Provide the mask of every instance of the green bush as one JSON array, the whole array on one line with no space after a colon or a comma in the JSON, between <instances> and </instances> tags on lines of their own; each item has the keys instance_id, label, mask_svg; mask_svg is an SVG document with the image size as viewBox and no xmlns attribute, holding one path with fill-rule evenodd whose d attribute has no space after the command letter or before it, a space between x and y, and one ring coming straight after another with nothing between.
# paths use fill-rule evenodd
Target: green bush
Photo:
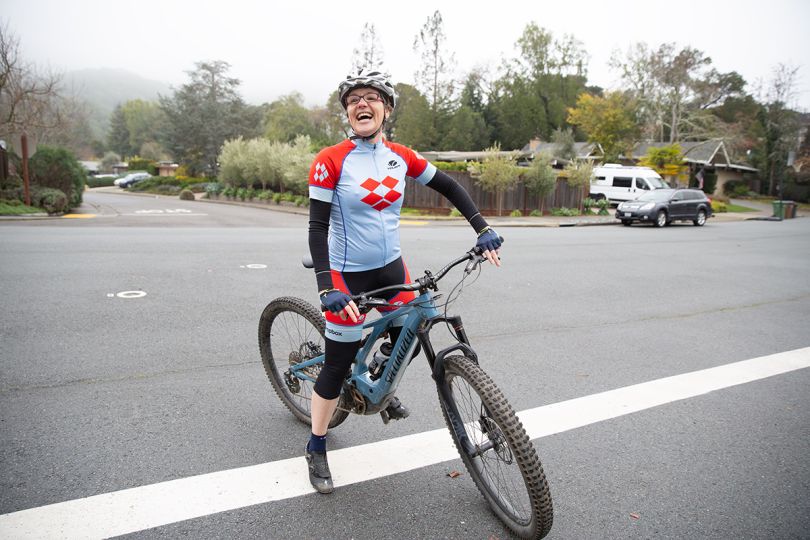
<instances>
[{"instance_id":1,"label":"green bush","mask_svg":"<svg viewBox=\"0 0 810 540\"><path fill-rule=\"evenodd\" d=\"M540 210L539 209L535 209L530 212L530 216L533 217L542 217L542 214Z\"/></svg>"},{"instance_id":2,"label":"green bush","mask_svg":"<svg viewBox=\"0 0 810 540\"><path fill-rule=\"evenodd\" d=\"M29 167L31 174L31 183L39 186L57 189L67 196L67 209L79 206L82 201L82 195L86 180L86 174L84 169L75 157L67 150L63 148L44 146L39 146L36 153L29 159Z\"/></svg>"},{"instance_id":3,"label":"green bush","mask_svg":"<svg viewBox=\"0 0 810 540\"><path fill-rule=\"evenodd\" d=\"M245 201L247 194L247 190L241 187L236 190L236 194L235 194L237 198L243 201Z\"/></svg>"},{"instance_id":4,"label":"green bush","mask_svg":"<svg viewBox=\"0 0 810 540\"><path fill-rule=\"evenodd\" d=\"M511 218L512 217L522 217L522 215L523 215L521 211L517 209L515 209L509 214Z\"/></svg>"},{"instance_id":5,"label":"green bush","mask_svg":"<svg viewBox=\"0 0 810 540\"><path fill-rule=\"evenodd\" d=\"M263 190L258 193L257 198L258 200L262 201L266 201L271 200L273 196L273 192L269 190Z\"/></svg>"},{"instance_id":6,"label":"green bush","mask_svg":"<svg viewBox=\"0 0 810 540\"><path fill-rule=\"evenodd\" d=\"M165 195L177 195L184 189L179 186L167 184L163 184L155 187L149 190L150 193Z\"/></svg>"},{"instance_id":7,"label":"green bush","mask_svg":"<svg viewBox=\"0 0 810 540\"><path fill-rule=\"evenodd\" d=\"M188 189L183 189L179 194L179 199L182 200L195 200L195 197L194 192Z\"/></svg>"},{"instance_id":8,"label":"green bush","mask_svg":"<svg viewBox=\"0 0 810 540\"><path fill-rule=\"evenodd\" d=\"M275 193L272 195L272 199L274 203L278 204L281 202L282 198L282 194L280 193Z\"/></svg>"},{"instance_id":9,"label":"green bush","mask_svg":"<svg viewBox=\"0 0 810 540\"><path fill-rule=\"evenodd\" d=\"M711 203L712 211L716 213L723 213L728 212L727 204L714 198Z\"/></svg>"},{"instance_id":10,"label":"green bush","mask_svg":"<svg viewBox=\"0 0 810 540\"><path fill-rule=\"evenodd\" d=\"M580 213L578 209L563 207L559 208L553 208L551 212L553 216L568 216L566 217L574 216L578 216Z\"/></svg>"},{"instance_id":11,"label":"green bush","mask_svg":"<svg viewBox=\"0 0 810 540\"><path fill-rule=\"evenodd\" d=\"M50 214L59 214L64 212L69 208L67 196L61 190L45 187L33 186L30 193L31 197L31 205L45 210Z\"/></svg>"},{"instance_id":12,"label":"green bush","mask_svg":"<svg viewBox=\"0 0 810 540\"><path fill-rule=\"evenodd\" d=\"M439 169L445 171L459 171L466 172L468 167L468 163L464 161L458 162L434 161L430 163L432 163Z\"/></svg>"},{"instance_id":13,"label":"green bush","mask_svg":"<svg viewBox=\"0 0 810 540\"><path fill-rule=\"evenodd\" d=\"M128 188L132 191L141 192L160 192L162 187L171 186L179 188L175 191L179 192L183 187L181 182L174 177L168 176L163 177L159 176L152 176L133 185Z\"/></svg>"},{"instance_id":14,"label":"green bush","mask_svg":"<svg viewBox=\"0 0 810 540\"><path fill-rule=\"evenodd\" d=\"M256 192L253 188L249 188L247 189L246 190L246 199L252 201L256 196Z\"/></svg>"},{"instance_id":15,"label":"green bush","mask_svg":"<svg viewBox=\"0 0 810 540\"><path fill-rule=\"evenodd\" d=\"M131 171L140 170L144 170L148 172L153 176L157 176L158 173L157 168L157 164L155 161L138 157L136 157L131 159L128 163L128 169Z\"/></svg>"},{"instance_id":16,"label":"green bush","mask_svg":"<svg viewBox=\"0 0 810 540\"><path fill-rule=\"evenodd\" d=\"M294 201L296 206L300 207L308 205L308 198L303 196L296 196Z\"/></svg>"},{"instance_id":17,"label":"green bush","mask_svg":"<svg viewBox=\"0 0 810 540\"><path fill-rule=\"evenodd\" d=\"M599 208L598 215L602 216L609 215L609 201L607 198L603 198L595 202Z\"/></svg>"},{"instance_id":18,"label":"green bush","mask_svg":"<svg viewBox=\"0 0 810 540\"><path fill-rule=\"evenodd\" d=\"M287 191L281 195L281 200L285 202L294 202L295 198L295 194L290 191Z\"/></svg>"},{"instance_id":19,"label":"green bush","mask_svg":"<svg viewBox=\"0 0 810 540\"><path fill-rule=\"evenodd\" d=\"M460 217L462 216L461 212L457 209L456 208L452 208L450 211L449 215L452 217Z\"/></svg>"},{"instance_id":20,"label":"green bush","mask_svg":"<svg viewBox=\"0 0 810 540\"><path fill-rule=\"evenodd\" d=\"M89 188L106 187L112 187L114 184L115 177L109 177L99 178L92 176L86 178L86 183Z\"/></svg>"},{"instance_id":21,"label":"green bush","mask_svg":"<svg viewBox=\"0 0 810 540\"><path fill-rule=\"evenodd\" d=\"M596 201L589 197L583 200L583 206L585 215L586 214L590 214L591 212L591 208L596 205Z\"/></svg>"}]
</instances>

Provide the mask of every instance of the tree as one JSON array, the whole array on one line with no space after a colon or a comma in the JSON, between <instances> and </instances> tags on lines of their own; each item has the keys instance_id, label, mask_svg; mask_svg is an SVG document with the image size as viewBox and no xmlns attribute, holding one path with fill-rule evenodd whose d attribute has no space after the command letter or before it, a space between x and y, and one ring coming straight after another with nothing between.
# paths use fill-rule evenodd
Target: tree
<instances>
[{"instance_id":1,"label":"tree","mask_svg":"<svg viewBox=\"0 0 810 540\"><path fill-rule=\"evenodd\" d=\"M111 114L109 129L107 135L107 146L114 152L121 156L125 156L132 155L129 142L130 141L129 132L126 121L126 118L122 104L118 104Z\"/></svg>"},{"instance_id":2,"label":"tree","mask_svg":"<svg viewBox=\"0 0 810 540\"><path fill-rule=\"evenodd\" d=\"M578 197L579 202L578 209L582 212L582 201L589 193L594 168L592 162L581 160L574 160L567 164L564 171L566 179L569 185L580 190L580 197Z\"/></svg>"},{"instance_id":3,"label":"tree","mask_svg":"<svg viewBox=\"0 0 810 540\"><path fill-rule=\"evenodd\" d=\"M166 116L166 126L163 137L166 146L174 156L186 166L192 176L202 173L216 175L218 170L217 158L224 141L243 135L252 135L257 131L260 119L257 113L260 109L247 107L238 93L240 80L226 76L231 65L224 61L196 62L194 71L189 72L190 81L174 91L171 97L160 96L160 105Z\"/></svg>"},{"instance_id":4,"label":"tree","mask_svg":"<svg viewBox=\"0 0 810 540\"><path fill-rule=\"evenodd\" d=\"M77 207L81 204L86 178L85 170L72 154L67 149L47 146L40 146L30 161L31 172L33 184L43 187L48 187L60 190L67 196L69 209Z\"/></svg>"},{"instance_id":5,"label":"tree","mask_svg":"<svg viewBox=\"0 0 810 540\"><path fill-rule=\"evenodd\" d=\"M530 166L523 173L524 184L531 194L537 195L540 199L541 205L540 210L542 214L544 210L545 197L556 188L557 174L550 164L551 156L542 153L535 156Z\"/></svg>"},{"instance_id":6,"label":"tree","mask_svg":"<svg viewBox=\"0 0 810 540\"><path fill-rule=\"evenodd\" d=\"M60 100L59 96L61 77L57 74L48 71L41 73L35 65L25 62L20 53L19 40L9 31L8 24L0 23L0 137L9 139L13 136L26 132L40 141L46 140L48 134L64 124L65 118L59 111Z\"/></svg>"},{"instance_id":7,"label":"tree","mask_svg":"<svg viewBox=\"0 0 810 540\"><path fill-rule=\"evenodd\" d=\"M642 43L637 43L629 49L625 56L615 51L610 66L621 70L624 84L630 87L639 104L639 111L646 136L653 139L673 143L687 138L702 139L717 133L716 118L709 114L709 109L722 105L729 97L741 95L746 82L737 72L721 73L712 67L712 60L701 51L687 46L677 51L675 43L664 43L654 50Z\"/></svg>"},{"instance_id":8,"label":"tree","mask_svg":"<svg viewBox=\"0 0 810 540\"><path fill-rule=\"evenodd\" d=\"M453 114L448 123L446 135L442 139L437 149L442 150L475 151L485 148L489 142L488 129L482 114L463 104Z\"/></svg>"},{"instance_id":9,"label":"tree","mask_svg":"<svg viewBox=\"0 0 810 540\"><path fill-rule=\"evenodd\" d=\"M358 47L353 50L352 61L352 74L358 74L361 70L370 71L377 71L384 72L384 50L380 39L377 35L374 23L365 23L361 32Z\"/></svg>"},{"instance_id":10,"label":"tree","mask_svg":"<svg viewBox=\"0 0 810 540\"><path fill-rule=\"evenodd\" d=\"M516 153L502 153L498 144L487 149L487 154L482 163L471 163L470 168L471 175L483 189L495 192L498 216L502 215L503 195L505 191L516 184L520 176L520 170L516 165Z\"/></svg>"},{"instance_id":11,"label":"tree","mask_svg":"<svg viewBox=\"0 0 810 540\"><path fill-rule=\"evenodd\" d=\"M308 136L322 145L326 145L333 139L323 129L319 129L315 121L315 111L306 108L303 103L303 95L297 92L293 92L276 100L269 106L265 119L265 136L272 141L291 142L301 135Z\"/></svg>"},{"instance_id":12,"label":"tree","mask_svg":"<svg viewBox=\"0 0 810 540\"><path fill-rule=\"evenodd\" d=\"M386 135L389 139L413 148L423 150L432 150L433 133L431 129L431 113L428 101L415 87L402 83L395 85L399 103L386 124Z\"/></svg>"},{"instance_id":13,"label":"tree","mask_svg":"<svg viewBox=\"0 0 810 540\"><path fill-rule=\"evenodd\" d=\"M640 160L639 165L653 168L657 173L673 182L680 184L687 179L688 167L685 162L681 146L677 144L660 147L649 147L646 156Z\"/></svg>"},{"instance_id":14,"label":"tree","mask_svg":"<svg viewBox=\"0 0 810 540\"><path fill-rule=\"evenodd\" d=\"M552 141L555 146L555 154L556 156L569 161L575 159L577 155L575 147L575 141L573 131L571 128L557 128L552 135Z\"/></svg>"},{"instance_id":15,"label":"tree","mask_svg":"<svg viewBox=\"0 0 810 540\"><path fill-rule=\"evenodd\" d=\"M101 171L107 173L111 173L115 165L121 162L121 156L113 151L106 152L101 160L100 165Z\"/></svg>"},{"instance_id":16,"label":"tree","mask_svg":"<svg viewBox=\"0 0 810 540\"><path fill-rule=\"evenodd\" d=\"M453 52L448 52L441 13L437 10L428 18L420 31L415 37L413 47L414 51L420 55L422 67L416 72L415 76L417 87L427 97L431 112L431 127L434 135L433 144L440 140L441 136L442 119L453 107L454 84L452 67L455 63Z\"/></svg>"},{"instance_id":17,"label":"tree","mask_svg":"<svg viewBox=\"0 0 810 540\"><path fill-rule=\"evenodd\" d=\"M125 102L121 108L126 125L128 136L128 144L129 150L126 155L131 156L139 153L145 143L154 143L158 140L163 129L163 122L165 122L165 116L158 103L137 99Z\"/></svg>"},{"instance_id":18,"label":"tree","mask_svg":"<svg viewBox=\"0 0 810 540\"><path fill-rule=\"evenodd\" d=\"M590 142L600 144L604 152L604 160L609 161L616 161L621 154L628 155L635 141L637 134L637 128L635 120L635 102L626 95L619 92L611 92L604 97L594 96L585 92L579 96L576 107L568 109L568 122L579 126L586 134Z\"/></svg>"},{"instance_id":19,"label":"tree","mask_svg":"<svg viewBox=\"0 0 810 540\"><path fill-rule=\"evenodd\" d=\"M758 115L760 143L753 152L753 160L768 181L768 194L777 195L777 183L786 175L788 153L799 146L799 126L797 113L793 110L796 80L799 68L780 63L772 71L772 77L766 88L760 91L762 106ZM780 198L784 194L779 193Z\"/></svg>"}]
</instances>

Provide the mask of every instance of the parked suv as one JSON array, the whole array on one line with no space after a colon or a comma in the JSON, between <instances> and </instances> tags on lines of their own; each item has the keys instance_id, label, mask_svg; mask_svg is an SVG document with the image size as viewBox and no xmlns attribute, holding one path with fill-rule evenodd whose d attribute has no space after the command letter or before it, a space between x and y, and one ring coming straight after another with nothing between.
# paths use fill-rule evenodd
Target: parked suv
<instances>
[{"instance_id":1,"label":"parked suv","mask_svg":"<svg viewBox=\"0 0 810 540\"><path fill-rule=\"evenodd\" d=\"M635 199L639 196L652 190L668 188L659 174L649 167L632 167L615 164L607 164L595 168L590 188L590 197L595 200L606 199L614 203Z\"/></svg>"},{"instance_id":2,"label":"parked suv","mask_svg":"<svg viewBox=\"0 0 810 540\"><path fill-rule=\"evenodd\" d=\"M708 218L712 216L711 200L701 190L693 189L657 189L641 195L636 200L623 202L618 205L615 216L626 226L631 225L634 221L651 223L658 228L668 225L677 220L682 221L692 221L695 226L703 226Z\"/></svg>"}]
</instances>

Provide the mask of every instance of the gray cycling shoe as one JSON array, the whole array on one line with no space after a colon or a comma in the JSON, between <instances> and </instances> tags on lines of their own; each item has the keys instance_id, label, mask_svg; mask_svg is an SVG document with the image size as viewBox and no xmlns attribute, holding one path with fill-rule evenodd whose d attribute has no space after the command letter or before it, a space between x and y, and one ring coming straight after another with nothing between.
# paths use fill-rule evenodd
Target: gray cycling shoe
<instances>
[{"instance_id":1,"label":"gray cycling shoe","mask_svg":"<svg viewBox=\"0 0 810 540\"><path fill-rule=\"evenodd\" d=\"M309 471L309 478L312 485L319 493L326 494L332 493L334 488L325 451L323 452L310 452L307 446L305 451L305 455Z\"/></svg>"},{"instance_id":2,"label":"gray cycling shoe","mask_svg":"<svg viewBox=\"0 0 810 540\"><path fill-rule=\"evenodd\" d=\"M386 425L391 420L398 420L406 418L409 416L409 410L402 404L398 398L394 396L391 400L386 408L380 412L383 421Z\"/></svg>"}]
</instances>

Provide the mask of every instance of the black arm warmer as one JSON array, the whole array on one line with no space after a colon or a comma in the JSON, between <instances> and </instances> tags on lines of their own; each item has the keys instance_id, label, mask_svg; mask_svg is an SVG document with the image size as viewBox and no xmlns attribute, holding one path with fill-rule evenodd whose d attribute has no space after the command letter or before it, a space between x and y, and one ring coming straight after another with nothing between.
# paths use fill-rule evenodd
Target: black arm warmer
<instances>
[{"instance_id":1,"label":"black arm warmer","mask_svg":"<svg viewBox=\"0 0 810 540\"><path fill-rule=\"evenodd\" d=\"M470 196L464 188L456 181L451 177L442 171L437 169L435 175L426 185L440 193L450 201L462 214L468 221L474 229L476 233L480 233L488 225L485 219L481 215L478 209Z\"/></svg>"},{"instance_id":2,"label":"black arm warmer","mask_svg":"<svg viewBox=\"0 0 810 540\"><path fill-rule=\"evenodd\" d=\"M330 271L328 247L328 239L329 223L332 204L310 198L309 243L311 256L313 260L317 283L319 291L333 288L333 284Z\"/></svg>"}]
</instances>

